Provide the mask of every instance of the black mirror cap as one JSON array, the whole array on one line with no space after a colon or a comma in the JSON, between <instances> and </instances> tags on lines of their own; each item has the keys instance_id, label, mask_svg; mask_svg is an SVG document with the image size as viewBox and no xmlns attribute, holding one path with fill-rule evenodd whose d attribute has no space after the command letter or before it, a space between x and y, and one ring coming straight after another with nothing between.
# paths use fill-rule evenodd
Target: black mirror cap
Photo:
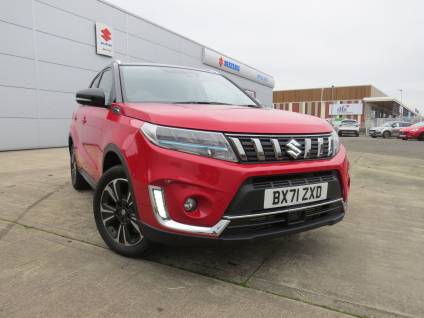
<instances>
[{"instance_id":1,"label":"black mirror cap","mask_svg":"<svg viewBox=\"0 0 424 318\"><path fill-rule=\"evenodd\" d=\"M82 90L81 90L76 93L76 100L78 104L85 105L101 107L105 107L105 94L103 89L99 88L90 88Z\"/></svg>"}]
</instances>

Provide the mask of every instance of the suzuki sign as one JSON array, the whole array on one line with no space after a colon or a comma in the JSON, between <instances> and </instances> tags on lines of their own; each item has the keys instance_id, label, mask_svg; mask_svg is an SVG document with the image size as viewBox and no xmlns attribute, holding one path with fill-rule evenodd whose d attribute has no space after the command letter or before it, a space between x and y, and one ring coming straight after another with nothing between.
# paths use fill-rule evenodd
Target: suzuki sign
<instances>
[{"instance_id":1,"label":"suzuki sign","mask_svg":"<svg viewBox=\"0 0 424 318\"><path fill-rule=\"evenodd\" d=\"M363 114L363 104L361 103L347 103L343 104L333 103L335 104L330 104L330 115L359 115Z\"/></svg>"},{"instance_id":2,"label":"suzuki sign","mask_svg":"<svg viewBox=\"0 0 424 318\"><path fill-rule=\"evenodd\" d=\"M96 37L96 53L100 55L111 56L113 56L113 29L110 27L102 23L96 23L95 27Z\"/></svg>"},{"instance_id":3,"label":"suzuki sign","mask_svg":"<svg viewBox=\"0 0 424 318\"><path fill-rule=\"evenodd\" d=\"M272 88L274 87L274 80L272 76L265 74L254 69L248 66L231 59L223 55L209 49L203 47L203 63L224 71L238 75Z\"/></svg>"}]
</instances>

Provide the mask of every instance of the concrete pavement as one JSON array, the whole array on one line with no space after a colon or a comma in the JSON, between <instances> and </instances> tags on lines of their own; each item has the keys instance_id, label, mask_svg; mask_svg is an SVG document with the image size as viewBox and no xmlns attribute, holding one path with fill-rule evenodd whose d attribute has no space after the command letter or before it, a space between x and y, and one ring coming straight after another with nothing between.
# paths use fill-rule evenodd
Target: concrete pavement
<instances>
[{"instance_id":1,"label":"concrete pavement","mask_svg":"<svg viewBox=\"0 0 424 318\"><path fill-rule=\"evenodd\" d=\"M424 159L417 156L400 157L386 155L387 149L381 154L372 153L372 147L359 148L355 138L345 138L343 142L356 151L350 153L352 165L352 189L349 212L344 221L336 225L297 235L218 249L157 247L142 260L125 259L106 249L95 228L91 210L92 191L75 192L69 183L68 158L66 149L41 150L0 153L0 298L0 316L64 315L69 316L123 315L168 316L256 316L325 317L341 316L343 311L352 315L376 317L424 317L424 256L421 251L424 241ZM414 147L424 147L424 143L416 143Z\"/></svg>"}]
</instances>

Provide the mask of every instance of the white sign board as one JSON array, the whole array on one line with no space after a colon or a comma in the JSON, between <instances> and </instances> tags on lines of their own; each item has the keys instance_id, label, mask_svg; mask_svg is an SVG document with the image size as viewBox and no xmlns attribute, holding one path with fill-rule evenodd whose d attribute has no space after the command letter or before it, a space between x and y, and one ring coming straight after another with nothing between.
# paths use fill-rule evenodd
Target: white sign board
<instances>
[{"instance_id":1,"label":"white sign board","mask_svg":"<svg viewBox=\"0 0 424 318\"><path fill-rule=\"evenodd\" d=\"M224 71L238 75L272 88L274 87L274 81L273 77L264 73L258 71L248 66L231 59L223 55L209 49L203 47L203 63Z\"/></svg>"},{"instance_id":2,"label":"white sign board","mask_svg":"<svg viewBox=\"0 0 424 318\"><path fill-rule=\"evenodd\" d=\"M361 103L346 103L342 104L334 103L335 104L330 104L330 115L359 115L363 114L363 104Z\"/></svg>"},{"instance_id":3,"label":"white sign board","mask_svg":"<svg viewBox=\"0 0 424 318\"><path fill-rule=\"evenodd\" d=\"M96 50L97 54L102 55L109 56L113 56L113 29L107 25L102 23L96 23L95 27L96 37Z\"/></svg>"}]
</instances>

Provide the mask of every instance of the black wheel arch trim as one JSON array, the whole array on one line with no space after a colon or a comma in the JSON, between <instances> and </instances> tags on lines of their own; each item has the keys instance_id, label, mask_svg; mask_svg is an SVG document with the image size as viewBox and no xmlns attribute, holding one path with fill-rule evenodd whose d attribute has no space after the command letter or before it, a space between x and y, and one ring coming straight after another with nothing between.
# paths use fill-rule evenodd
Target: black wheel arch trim
<instances>
[{"instance_id":1,"label":"black wheel arch trim","mask_svg":"<svg viewBox=\"0 0 424 318\"><path fill-rule=\"evenodd\" d=\"M115 154L119 159L126 173L128 178L130 178L127 161L125 157L122 153L120 149L114 144L108 144L104 149L103 153L102 168L103 171L103 168L106 156L111 153Z\"/></svg>"}]
</instances>

